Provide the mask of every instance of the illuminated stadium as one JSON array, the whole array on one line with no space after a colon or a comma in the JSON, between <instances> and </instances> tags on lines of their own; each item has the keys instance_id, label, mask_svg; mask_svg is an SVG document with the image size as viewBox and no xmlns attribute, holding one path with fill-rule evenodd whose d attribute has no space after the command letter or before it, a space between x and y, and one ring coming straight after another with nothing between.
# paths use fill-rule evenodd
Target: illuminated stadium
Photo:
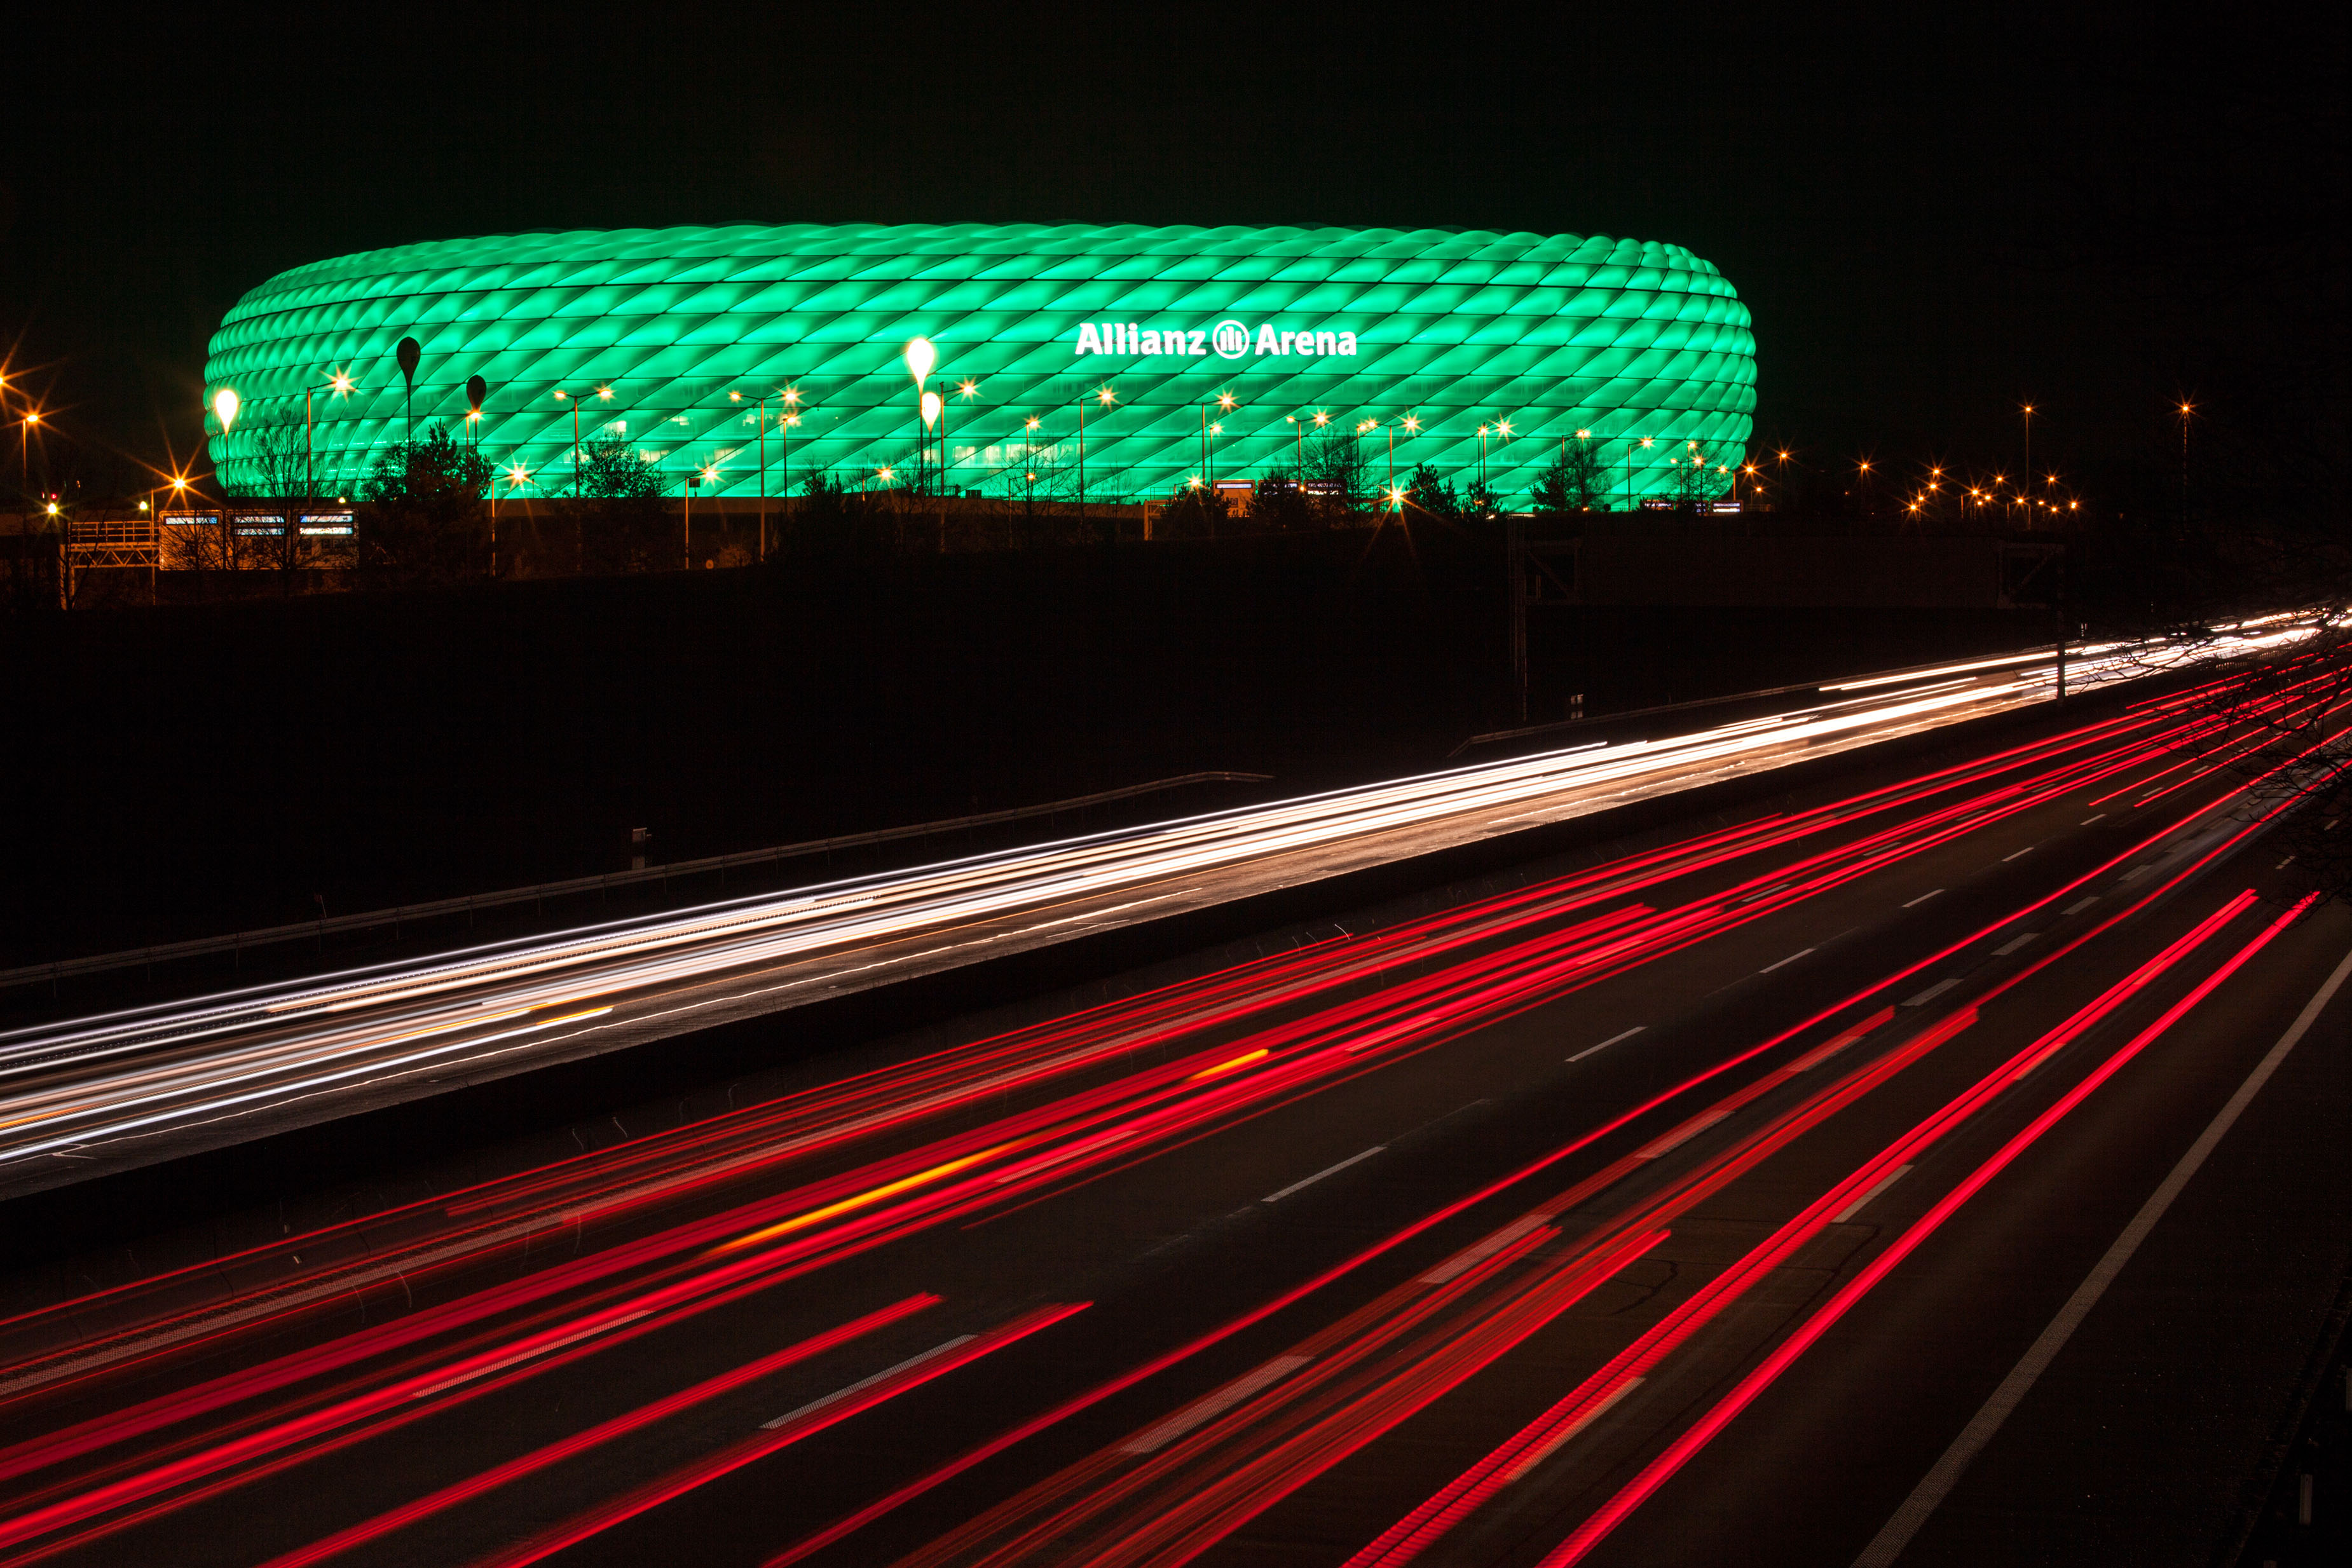
<instances>
[{"instance_id":1,"label":"illuminated stadium","mask_svg":"<svg viewBox=\"0 0 2352 1568\"><path fill-rule=\"evenodd\" d=\"M961 225L728 226L516 235L414 245L312 263L275 277L240 298L211 341L205 388L212 455L226 485L258 489L271 429L304 424L321 488L349 488L407 427L399 340L420 341L413 414L468 433L511 487L551 497L570 493L578 437L625 440L677 495L692 474L703 496L782 495L820 469L850 485L904 482L924 433L906 349L918 337L937 347L928 388L943 397L945 485L953 491L1014 495L1042 470L1102 501L1162 497L1194 480L1247 480L1294 464L1306 440L1337 430L1362 441L1375 477L1421 464L1488 484L1515 505L1569 441L1593 443L1614 505L1676 493L1675 461L1736 465L1750 432L1756 368L1749 313L1715 267L1677 246L1626 240L1439 230ZM489 392L470 426L467 382L478 375ZM214 409L236 393L226 431Z\"/></svg>"}]
</instances>

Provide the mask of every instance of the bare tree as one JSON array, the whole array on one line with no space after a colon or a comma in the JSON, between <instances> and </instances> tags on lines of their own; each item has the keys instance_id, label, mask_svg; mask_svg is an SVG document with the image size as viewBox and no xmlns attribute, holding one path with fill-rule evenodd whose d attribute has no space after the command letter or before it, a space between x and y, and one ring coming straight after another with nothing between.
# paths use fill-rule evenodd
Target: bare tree
<instances>
[{"instance_id":1,"label":"bare tree","mask_svg":"<svg viewBox=\"0 0 2352 1568\"><path fill-rule=\"evenodd\" d=\"M1539 476L1534 490L1535 510L1553 515L1602 510L1607 492L1606 476L1599 453L1589 438L1578 438L1564 445L1559 455Z\"/></svg>"},{"instance_id":2,"label":"bare tree","mask_svg":"<svg viewBox=\"0 0 2352 1568\"><path fill-rule=\"evenodd\" d=\"M1371 494L1370 466L1363 451L1361 438L1354 433L1330 427L1307 450L1300 476L1300 487L1309 497L1316 514L1328 521L1358 517L1367 508Z\"/></svg>"},{"instance_id":3,"label":"bare tree","mask_svg":"<svg viewBox=\"0 0 2352 1568\"><path fill-rule=\"evenodd\" d=\"M283 591L290 593L294 572L299 563L301 514L315 505L314 464L308 430L298 421L284 419L258 424L247 436L242 465L247 476L230 488L233 496L270 499L280 504L281 517L276 552Z\"/></svg>"}]
</instances>

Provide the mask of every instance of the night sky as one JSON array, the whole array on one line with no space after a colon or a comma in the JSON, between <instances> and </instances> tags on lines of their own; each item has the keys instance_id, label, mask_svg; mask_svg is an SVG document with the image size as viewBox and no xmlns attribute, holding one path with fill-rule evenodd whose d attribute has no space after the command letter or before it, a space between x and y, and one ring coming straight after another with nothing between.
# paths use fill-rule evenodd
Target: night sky
<instances>
[{"instance_id":1,"label":"night sky","mask_svg":"<svg viewBox=\"0 0 2352 1568\"><path fill-rule=\"evenodd\" d=\"M0 162L0 332L62 423L82 473L194 449L205 341L238 294L288 266L384 245L513 230L734 222L1062 221L1428 225L1620 235L1683 243L1718 266L1753 309L1759 346L1759 444L1791 444L1814 461L2004 460L2017 450L2017 402L2034 400L2036 457L2092 476L2153 451L2180 393L2239 431L2299 430L2344 392L2347 33L2340 10L2209 6L2189 16L2117 8L2106 20L2005 20L1979 7L1794 25L1761 6L1726 19L1669 7L1061 8L741 7L468 9L365 22L218 20L244 8L188 9L178 22L63 6L22 32L12 155Z\"/></svg>"}]
</instances>

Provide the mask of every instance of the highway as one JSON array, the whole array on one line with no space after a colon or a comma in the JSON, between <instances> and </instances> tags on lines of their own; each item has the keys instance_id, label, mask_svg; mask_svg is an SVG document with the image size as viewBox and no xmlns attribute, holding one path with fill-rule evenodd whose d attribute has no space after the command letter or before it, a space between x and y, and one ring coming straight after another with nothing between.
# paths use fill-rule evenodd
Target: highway
<instances>
[{"instance_id":1,"label":"highway","mask_svg":"<svg viewBox=\"0 0 2352 1568\"><path fill-rule=\"evenodd\" d=\"M2299 1179L2296 1155L2340 1124L2352 919L2292 896L2262 839L2275 802L2229 765L2245 738L2210 716L2221 674L2060 710L1934 764L1854 764L1776 812L1681 827L1339 922L1333 932L650 1133L462 1180L177 1265L9 1281L0 1334L0 1564L25 1563L1601 1563L2029 1562L2095 1476L2133 1467L2084 1431L2084 1393L2122 1344L2195 1346L2179 1301L2154 1324L2149 1294L2227 1256L2259 1283L2261 1223L2208 1193ZM383 1072L408 1050L524 1050L522 1030L674 1009L908 947L1101 917L1200 877L1246 882L1484 831L1528 810L1560 816L1773 755L2021 706L2048 695L2030 665L1948 673L1624 757L1533 758L919 874L875 888L81 1025L6 1043L26 1070L16 1159L126 1135L134 1114L211 1115L232 1081L281 1094L340 1061ZM2067 1562L2143 1531L2134 1561L2207 1561L2233 1518L2226 1479L2197 1473L2085 1529ZM2258 1447L2292 1343L2230 1343L2201 1454Z\"/></svg>"},{"instance_id":2,"label":"highway","mask_svg":"<svg viewBox=\"0 0 2352 1568\"><path fill-rule=\"evenodd\" d=\"M2048 701L2058 681L2052 655L2031 653L1826 686L1815 706L1657 740L1577 747L1308 798L316 978L0 1033L0 1197L233 1143L432 1091L451 1077L519 1071L1231 900ZM2078 692L2162 667L2170 649L2105 644L2073 650L2068 678ZM2281 647L2302 636L2301 623L2281 617L2240 627L2206 655Z\"/></svg>"}]
</instances>

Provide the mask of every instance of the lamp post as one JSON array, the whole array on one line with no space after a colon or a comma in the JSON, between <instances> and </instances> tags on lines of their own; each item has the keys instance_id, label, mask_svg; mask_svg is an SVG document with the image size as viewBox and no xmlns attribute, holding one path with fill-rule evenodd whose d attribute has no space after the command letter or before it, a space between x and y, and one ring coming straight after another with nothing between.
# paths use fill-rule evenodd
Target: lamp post
<instances>
[{"instance_id":1,"label":"lamp post","mask_svg":"<svg viewBox=\"0 0 2352 1568\"><path fill-rule=\"evenodd\" d=\"M1401 512L1402 492L1399 490L1395 483L1394 465L1394 445L1396 430L1401 427L1410 435L1417 434L1421 426L1416 412L1407 415L1389 427L1388 487L1391 497L1392 508Z\"/></svg>"},{"instance_id":2,"label":"lamp post","mask_svg":"<svg viewBox=\"0 0 2352 1568\"><path fill-rule=\"evenodd\" d=\"M315 498L317 492L315 480L313 449L313 399L315 388L305 386L305 501ZM283 559L286 570L290 570L293 564L296 519L289 516L285 521L285 545ZM332 373L329 382L339 398L346 394L353 384L348 375L340 371ZM473 416L478 417L478 399L477 399Z\"/></svg>"},{"instance_id":3,"label":"lamp post","mask_svg":"<svg viewBox=\"0 0 2352 1568\"><path fill-rule=\"evenodd\" d=\"M496 547L497 539L497 474L493 473L490 488L490 503L491 575L496 576L497 565ZM516 487L529 481L529 472L518 459L506 472L510 497Z\"/></svg>"},{"instance_id":4,"label":"lamp post","mask_svg":"<svg viewBox=\"0 0 2352 1568\"><path fill-rule=\"evenodd\" d=\"M579 407L583 394L574 394L563 390L557 390L552 394L555 400L566 402L571 405L573 427L572 464L574 470L574 501L582 497L583 456L580 441ZM610 402L614 394L609 384L598 386L596 394L601 401Z\"/></svg>"},{"instance_id":5,"label":"lamp post","mask_svg":"<svg viewBox=\"0 0 2352 1568\"><path fill-rule=\"evenodd\" d=\"M766 483L765 436L767 427L765 411L766 393L758 397L755 414L758 451L758 476L759 503L757 561L763 561L765 546L767 486Z\"/></svg>"},{"instance_id":6,"label":"lamp post","mask_svg":"<svg viewBox=\"0 0 2352 1568\"><path fill-rule=\"evenodd\" d=\"M469 377L466 384L468 410L467 421L470 444L475 451L478 451L479 423L483 416L483 405L487 399L488 384L483 376L476 374Z\"/></svg>"},{"instance_id":7,"label":"lamp post","mask_svg":"<svg viewBox=\"0 0 2352 1568\"><path fill-rule=\"evenodd\" d=\"M2032 468L2031 455L2031 439L2032 419L2035 411L2034 406L2028 402L2021 404L2023 424L2023 471L2029 488L2032 481Z\"/></svg>"},{"instance_id":8,"label":"lamp post","mask_svg":"<svg viewBox=\"0 0 2352 1568\"><path fill-rule=\"evenodd\" d=\"M919 440L916 487L919 491L928 447L928 435L934 415L930 412L932 398L925 390L925 383L938 359L936 347L926 338L919 337L908 342L903 354L904 361L915 382L918 394Z\"/></svg>"},{"instance_id":9,"label":"lamp post","mask_svg":"<svg viewBox=\"0 0 2352 1568\"><path fill-rule=\"evenodd\" d=\"M938 436L943 494L951 482L950 478L954 458L949 444L948 429L942 413ZM963 401L970 402L977 397L979 390L976 381L968 378L958 383L956 395Z\"/></svg>"},{"instance_id":10,"label":"lamp post","mask_svg":"<svg viewBox=\"0 0 2352 1568\"><path fill-rule=\"evenodd\" d=\"M682 526L682 569L691 571L690 523L692 493L698 484L717 485L718 476L715 463L707 464L700 469L689 474L685 489Z\"/></svg>"},{"instance_id":11,"label":"lamp post","mask_svg":"<svg viewBox=\"0 0 2352 1568\"><path fill-rule=\"evenodd\" d=\"M1222 434L1222 420L1208 423L1204 434L1204 442L1209 484L1213 496L1216 480L1215 460L1216 456L1216 438ZM1221 392L1216 400L1218 411L1221 414L1232 412L1237 407L1237 401L1230 392ZM1202 411L1205 418L1205 406Z\"/></svg>"},{"instance_id":12,"label":"lamp post","mask_svg":"<svg viewBox=\"0 0 2352 1568\"><path fill-rule=\"evenodd\" d=\"M935 428L940 444L940 452L941 461L937 466L935 484L937 494L937 553L945 554L945 505L944 458L945 453L944 401L937 392L926 391L919 395L919 409L928 444Z\"/></svg>"},{"instance_id":13,"label":"lamp post","mask_svg":"<svg viewBox=\"0 0 2352 1568\"><path fill-rule=\"evenodd\" d=\"M2193 403L2184 399L2178 403L2181 434L2180 490L2180 510L2181 521L2185 527L2190 518L2189 488L2190 457L2190 423L2194 411Z\"/></svg>"},{"instance_id":14,"label":"lamp post","mask_svg":"<svg viewBox=\"0 0 2352 1568\"><path fill-rule=\"evenodd\" d=\"M1035 433L1042 423L1036 416L1028 416L1024 423L1025 453L1024 476L1025 491L1024 510L1034 517L1035 469Z\"/></svg>"},{"instance_id":15,"label":"lamp post","mask_svg":"<svg viewBox=\"0 0 2352 1568\"><path fill-rule=\"evenodd\" d=\"M1087 520L1087 507L1085 423L1087 397L1081 396L1077 401L1078 419L1078 449L1079 520L1082 528ZM1106 383L1093 396L1106 413L1117 402L1112 388Z\"/></svg>"},{"instance_id":16,"label":"lamp post","mask_svg":"<svg viewBox=\"0 0 2352 1568\"><path fill-rule=\"evenodd\" d=\"M1638 510L1633 476L1633 458L1634 447L1630 441L1626 452L1626 481L1628 509L1629 514ZM1646 450L1654 445L1654 437L1641 437L1638 443L1639 448Z\"/></svg>"},{"instance_id":17,"label":"lamp post","mask_svg":"<svg viewBox=\"0 0 2352 1568\"><path fill-rule=\"evenodd\" d=\"M787 388L784 396L786 412L779 416L780 457L784 508L787 515L792 506L789 473L789 430L801 422L801 414L795 410L799 401L798 390Z\"/></svg>"},{"instance_id":18,"label":"lamp post","mask_svg":"<svg viewBox=\"0 0 2352 1568\"><path fill-rule=\"evenodd\" d=\"M40 423L40 415L37 411L28 410L20 422L20 492L26 497L30 497L29 480L29 430Z\"/></svg>"},{"instance_id":19,"label":"lamp post","mask_svg":"<svg viewBox=\"0 0 2352 1568\"><path fill-rule=\"evenodd\" d=\"M415 337L404 337L396 346L396 358L405 383L405 412L407 433L407 444L413 453L414 431L413 394L415 375L421 360L421 345Z\"/></svg>"}]
</instances>

